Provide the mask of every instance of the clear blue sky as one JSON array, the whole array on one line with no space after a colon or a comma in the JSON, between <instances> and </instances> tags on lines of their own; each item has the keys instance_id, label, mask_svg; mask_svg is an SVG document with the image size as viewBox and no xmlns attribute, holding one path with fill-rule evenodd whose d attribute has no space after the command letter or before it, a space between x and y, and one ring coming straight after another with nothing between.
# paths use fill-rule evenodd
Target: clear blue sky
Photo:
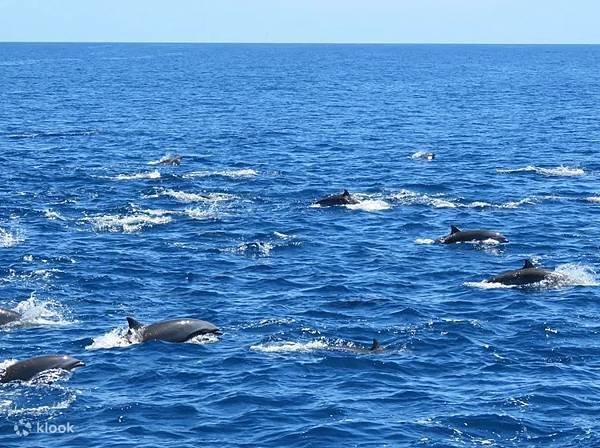
<instances>
[{"instance_id":1,"label":"clear blue sky","mask_svg":"<svg viewBox=\"0 0 600 448\"><path fill-rule=\"evenodd\" d=\"M600 43L600 0L0 0L0 41L189 42L366 42L418 43Z\"/></svg>"}]
</instances>

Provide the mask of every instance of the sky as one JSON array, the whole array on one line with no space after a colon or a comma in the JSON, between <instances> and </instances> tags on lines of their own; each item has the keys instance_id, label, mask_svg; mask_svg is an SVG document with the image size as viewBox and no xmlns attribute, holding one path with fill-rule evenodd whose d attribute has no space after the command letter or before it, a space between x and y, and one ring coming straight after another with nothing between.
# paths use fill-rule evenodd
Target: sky
<instances>
[{"instance_id":1,"label":"sky","mask_svg":"<svg viewBox=\"0 0 600 448\"><path fill-rule=\"evenodd\" d=\"M600 0L0 0L0 42L209 42L326 43L600 43Z\"/></svg>"}]
</instances>

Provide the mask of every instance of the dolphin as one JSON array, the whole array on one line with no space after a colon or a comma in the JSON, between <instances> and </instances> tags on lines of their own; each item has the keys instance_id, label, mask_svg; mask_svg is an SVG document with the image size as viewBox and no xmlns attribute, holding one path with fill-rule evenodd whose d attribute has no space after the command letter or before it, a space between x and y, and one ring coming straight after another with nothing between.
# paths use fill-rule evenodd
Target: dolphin
<instances>
[{"instance_id":1,"label":"dolphin","mask_svg":"<svg viewBox=\"0 0 600 448\"><path fill-rule=\"evenodd\" d=\"M435 153L431 152L428 152L418 151L411 156L412 159L421 159L431 161L435 159Z\"/></svg>"},{"instance_id":2,"label":"dolphin","mask_svg":"<svg viewBox=\"0 0 600 448\"><path fill-rule=\"evenodd\" d=\"M59 369L68 371L85 366L85 363L75 358L64 355L51 355L47 356L39 356L16 362L8 367L2 372L0 372L0 383L5 383L18 380L23 381L28 381L32 379L41 372L54 369Z\"/></svg>"},{"instance_id":3,"label":"dolphin","mask_svg":"<svg viewBox=\"0 0 600 448\"><path fill-rule=\"evenodd\" d=\"M531 260L526 259L522 268L516 270L505 272L486 280L487 283L498 283L506 285L526 285L540 282L541 281L552 277L553 272L545 269L535 267Z\"/></svg>"},{"instance_id":4,"label":"dolphin","mask_svg":"<svg viewBox=\"0 0 600 448\"><path fill-rule=\"evenodd\" d=\"M469 230L461 231L457 226L451 226L451 234L441 237L436 240L437 243L448 244L462 242L493 240L503 243L508 242L508 239L503 235L497 232L482 230Z\"/></svg>"},{"instance_id":5,"label":"dolphin","mask_svg":"<svg viewBox=\"0 0 600 448\"><path fill-rule=\"evenodd\" d=\"M368 348L366 347L347 347L342 349L342 351L352 352L353 353L364 354L382 352L383 348L381 347L380 343L377 339L373 339L372 345Z\"/></svg>"},{"instance_id":6,"label":"dolphin","mask_svg":"<svg viewBox=\"0 0 600 448\"><path fill-rule=\"evenodd\" d=\"M165 165L175 165L179 166L181 162L182 156L180 155L175 155L169 154L161 158L158 162L158 164Z\"/></svg>"},{"instance_id":7,"label":"dolphin","mask_svg":"<svg viewBox=\"0 0 600 448\"><path fill-rule=\"evenodd\" d=\"M22 316L18 313L13 311L2 308L0 308L0 326L3 325L16 321L21 319Z\"/></svg>"},{"instance_id":8,"label":"dolphin","mask_svg":"<svg viewBox=\"0 0 600 448\"><path fill-rule=\"evenodd\" d=\"M324 207L353 204L358 204L360 201L352 196L348 191L349 190L344 190L343 194L339 194L326 197L319 200L315 203L323 207Z\"/></svg>"},{"instance_id":9,"label":"dolphin","mask_svg":"<svg viewBox=\"0 0 600 448\"><path fill-rule=\"evenodd\" d=\"M131 317L127 317L129 328L127 335L128 340L143 342L157 340L176 343L187 341L199 335L210 334L218 335L222 334L218 328L211 323L206 321L188 318L184 318L165 321L144 325Z\"/></svg>"}]
</instances>

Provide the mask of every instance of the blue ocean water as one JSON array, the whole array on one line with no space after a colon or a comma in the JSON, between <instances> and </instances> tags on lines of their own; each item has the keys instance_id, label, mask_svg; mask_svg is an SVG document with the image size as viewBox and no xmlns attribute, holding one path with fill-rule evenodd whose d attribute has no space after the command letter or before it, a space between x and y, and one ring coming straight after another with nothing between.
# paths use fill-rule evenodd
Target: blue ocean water
<instances>
[{"instance_id":1,"label":"blue ocean water","mask_svg":"<svg viewBox=\"0 0 600 448\"><path fill-rule=\"evenodd\" d=\"M600 46L254 45L0 44L0 306L24 313L23 322L0 329L0 368L33 355L65 353L86 361L87 366L58 381L0 384L0 446L138 447L253 446L423 446L438 447L499 446L591 447L600 445L600 311L597 269L600 264L600 107ZM187 316L208 320L221 328L223 335L180 344L161 343L129 344L124 338L127 315L148 322ZM562 274L561 283L530 288L492 288L480 281L500 272L518 268L527 257ZM465 229L484 228L503 232L510 244L433 244L453 224ZM349 207L317 208L315 200L348 189L362 201ZM180 167L157 164L168 153L184 155ZM43 433L44 428L71 424L67 433ZM382 352L364 353L375 337L382 343ZM414 156L421 150L437 153L432 162Z\"/></svg>"}]
</instances>

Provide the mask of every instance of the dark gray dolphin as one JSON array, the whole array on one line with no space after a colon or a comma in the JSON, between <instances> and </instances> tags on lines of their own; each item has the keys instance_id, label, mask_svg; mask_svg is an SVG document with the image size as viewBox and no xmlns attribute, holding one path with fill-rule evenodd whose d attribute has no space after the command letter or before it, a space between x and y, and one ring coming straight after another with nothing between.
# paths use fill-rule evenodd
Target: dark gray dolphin
<instances>
[{"instance_id":1,"label":"dark gray dolphin","mask_svg":"<svg viewBox=\"0 0 600 448\"><path fill-rule=\"evenodd\" d=\"M21 319L22 316L18 313L13 311L2 308L0 308L0 326L3 325L16 321Z\"/></svg>"},{"instance_id":2,"label":"dark gray dolphin","mask_svg":"<svg viewBox=\"0 0 600 448\"><path fill-rule=\"evenodd\" d=\"M182 157L181 155L175 155L169 154L165 156L158 162L158 164L167 165L180 165Z\"/></svg>"},{"instance_id":3,"label":"dark gray dolphin","mask_svg":"<svg viewBox=\"0 0 600 448\"><path fill-rule=\"evenodd\" d=\"M536 283L549 278L552 278L553 272L545 269L535 267L531 261L528 259L524 261L523 268L502 273L485 281L489 283L498 283L506 285L526 285Z\"/></svg>"},{"instance_id":4,"label":"dark gray dolphin","mask_svg":"<svg viewBox=\"0 0 600 448\"><path fill-rule=\"evenodd\" d=\"M178 343L187 341L199 335L210 334L218 335L222 334L216 326L211 323L206 321L188 318L177 319L159 322L148 325L144 325L132 318L128 317L129 330L127 336L130 341L139 341L143 342L155 340Z\"/></svg>"},{"instance_id":5,"label":"dark gray dolphin","mask_svg":"<svg viewBox=\"0 0 600 448\"><path fill-rule=\"evenodd\" d=\"M344 190L343 194L339 194L326 197L319 200L315 203L323 207L324 207L353 204L358 204L360 201L352 196L348 191L349 190Z\"/></svg>"},{"instance_id":6,"label":"dark gray dolphin","mask_svg":"<svg viewBox=\"0 0 600 448\"><path fill-rule=\"evenodd\" d=\"M451 226L451 233L436 240L437 243L448 244L461 242L482 241L489 240L489 239L504 243L508 242L508 239L503 235L497 232L485 230L469 230L461 231L457 226Z\"/></svg>"},{"instance_id":7,"label":"dark gray dolphin","mask_svg":"<svg viewBox=\"0 0 600 448\"><path fill-rule=\"evenodd\" d=\"M366 354L371 353L382 352L383 350L381 346L379 341L377 339L373 339L372 345L368 348L366 347L348 347L341 349L344 351L361 354Z\"/></svg>"},{"instance_id":8,"label":"dark gray dolphin","mask_svg":"<svg viewBox=\"0 0 600 448\"><path fill-rule=\"evenodd\" d=\"M76 368L85 366L85 363L75 358L64 355L50 355L26 359L9 366L0 375L0 383L5 383L18 380L23 381L28 381L32 379L41 372L54 369L58 369L70 371Z\"/></svg>"}]
</instances>

